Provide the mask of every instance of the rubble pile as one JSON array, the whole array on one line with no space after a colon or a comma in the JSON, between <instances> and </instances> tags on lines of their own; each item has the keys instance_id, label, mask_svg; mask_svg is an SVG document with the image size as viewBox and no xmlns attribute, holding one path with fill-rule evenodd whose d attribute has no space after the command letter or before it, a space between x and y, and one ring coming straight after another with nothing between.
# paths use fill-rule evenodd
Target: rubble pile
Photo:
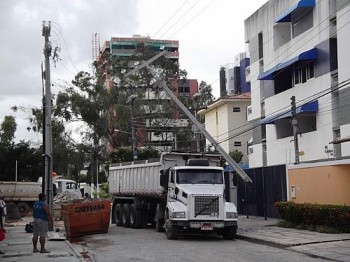
<instances>
[{"instance_id":1,"label":"rubble pile","mask_svg":"<svg viewBox=\"0 0 350 262\"><path fill-rule=\"evenodd\" d=\"M71 193L67 191L60 193L55 196L53 201L54 203L54 205L60 205L66 203L74 202L80 199L76 194Z\"/></svg>"},{"instance_id":2,"label":"rubble pile","mask_svg":"<svg viewBox=\"0 0 350 262\"><path fill-rule=\"evenodd\" d=\"M54 219L57 221L62 220L61 205L70 203L79 202L81 201L81 198L75 194L67 191L65 191L56 195L53 200L54 208Z\"/></svg>"}]
</instances>

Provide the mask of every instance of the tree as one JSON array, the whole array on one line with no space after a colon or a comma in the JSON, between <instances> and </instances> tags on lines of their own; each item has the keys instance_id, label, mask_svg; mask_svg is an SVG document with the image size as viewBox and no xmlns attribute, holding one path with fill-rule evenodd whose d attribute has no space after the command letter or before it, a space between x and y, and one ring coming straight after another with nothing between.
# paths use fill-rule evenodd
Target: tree
<instances>
[{"instance_id":1,"label":"tree","mask_svg":"<svg viewBox=\"0 0 350 262\"><path fill-rule=\"evenodd\" d=\"M235 150L229 152L229 156L237 163L240 163L244 155L241 151Z\"/></svg>"},{"instance_id":2,"label":"tree","mask_svg":"<svg viewBox=\"0 0 350 262\"><path fill-rule=\"evenodd\" d=\"M0 181L14 181L16 177L16 169L17 171L17 177L18 181L37 181L41 175L42 169L42 154L40 148L32 148L29 142L20 141L22 142L15 144L8 147L0 147Z\"/></svg>"},{"instance_id":3,"label":"tree","mask_svg":"<svg viewBox=\"0 0 350 262\"><path fill-rule=\"evenodd\" d=\"M201 81L200 85L199 86L199 92L197 96L196 97L197 108L199 109L201 108L205 108L214 101L214 97L212 94L212 89L211 85L208 85L205 81Z\"/></svg>"},{"instance_id":4,"label":"tree","mask_svg":"<svg viewBox=\"0 0 350 262\"><path fill-rule=\"evenodd\" d=\"M13 139L14 139L17 126L15 119L13 116L5 116L0 128L0 141L1 145L7 147L13 144Z\"/></svg>"}]
</instances>

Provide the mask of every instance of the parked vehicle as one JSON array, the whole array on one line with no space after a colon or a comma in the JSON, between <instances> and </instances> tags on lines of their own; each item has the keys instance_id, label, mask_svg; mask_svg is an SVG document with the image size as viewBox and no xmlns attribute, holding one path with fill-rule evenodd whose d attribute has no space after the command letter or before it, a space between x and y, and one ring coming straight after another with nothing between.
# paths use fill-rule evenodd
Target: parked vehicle
<instances>
[{"instance_id":1,"label":"parked vehicle","mask_svg":"<svg viewBox=\"0 0 350 262\"><path fill-rule=\"evenodd\" d=\"M26 182L4 181L0 181L0 195L4 196L5 202L14 202L18 208L19 212L22 217L27 215L34 202L38 200L38 196L42 191L42 180L41 176L37 182ZM53 180L54 196L58 193L67 191L76 195L81 199L81 193L77 186L76 182L72 180L54 177Z\"/></svg>"},{"instance_id":2,"label":"parked vehicle","mask_svg":"<svg viewBox=\"0 0 350 262\"><path fill-rule=\"evenodd\" d=\"M226 239L234 239L236 235L238 214L235 204L226 200L223 168L219 166L220 155L216 154L186 153L172 152L162 154L161 159L156 162L135 163L127 165L111 166L109 172L109 192L114 196L112 210L112 221L118 226L137 228L145 227L150 224L154 225L159 233L164 230L168 239L176 239L179 234L186 232L215 232L222 235Z\"/></svg>"}]
</instances>

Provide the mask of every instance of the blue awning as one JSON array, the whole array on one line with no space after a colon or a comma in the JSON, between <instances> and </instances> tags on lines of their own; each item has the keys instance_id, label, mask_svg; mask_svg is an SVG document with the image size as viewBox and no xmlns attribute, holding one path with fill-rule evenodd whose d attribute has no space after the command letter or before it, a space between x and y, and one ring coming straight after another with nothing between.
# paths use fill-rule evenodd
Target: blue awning
<instances>
[{"instance_id":1,"label":"blue awning","mask_svg":"<svg viewBox=\"0 0 350 262\"><path fill-rule=\"evenodd\" d=\"M316 60L317 58L317 48L314 48L312 49L302 53L296 57L295 57L292 59L278 64L274 67L260 74L259 73L258 80L273 80L274 76L275 73L281 70L290 66L296 62L303 60Z\"/></svg>"},{"instance_id":2,"label":"blue awning","mask_svg":"<svg viewBox=\"0 0 350 262\"><path fill-rule=\"evenodd\" d=\"M300 0L297 4L288 9L288 11L287 11L275 19L276 24L277 23L286 22L291 22L291 19L292 13L298 10L308 8L313 8L315 5L315 0Z\"/></svg>"},{"instance_id":3,"label":"blue awning","mask_svg":"<svg viewBox=\"0 0 350 262\"><path fill-rule=\"evenodd\" d=\"M292 116L292 113L290 109L264 118L259 121L259 124L274 124L274 122L280 119L282 119L287 118ZM318 110L318 100L314 101L313 101L300 106L296 108L296 113L299 114L304 113L308 113L317 112Z\"/></svg>"}]
</instances>

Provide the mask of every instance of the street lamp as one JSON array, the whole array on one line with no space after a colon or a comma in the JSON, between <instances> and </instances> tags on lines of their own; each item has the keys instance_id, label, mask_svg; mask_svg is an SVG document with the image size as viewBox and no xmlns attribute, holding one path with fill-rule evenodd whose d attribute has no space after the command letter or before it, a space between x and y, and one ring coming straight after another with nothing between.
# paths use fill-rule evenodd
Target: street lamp
<instances>
[{"instance_id":1,"label":"street lamp","mask_svg":"<svg viewBox=\"0 0 350 262\"><path fill-rule=\"evenodd\" d=\"M132 124L132 131L131 133L126 131L123 131L118 129L114 129L114 133L121 133L128 134L132 136L132 145L133 155L133 159L136 160L138 159L138 155L136 141L137 143L135 132L135 130Z\"/></svg>"}]
</instances>

